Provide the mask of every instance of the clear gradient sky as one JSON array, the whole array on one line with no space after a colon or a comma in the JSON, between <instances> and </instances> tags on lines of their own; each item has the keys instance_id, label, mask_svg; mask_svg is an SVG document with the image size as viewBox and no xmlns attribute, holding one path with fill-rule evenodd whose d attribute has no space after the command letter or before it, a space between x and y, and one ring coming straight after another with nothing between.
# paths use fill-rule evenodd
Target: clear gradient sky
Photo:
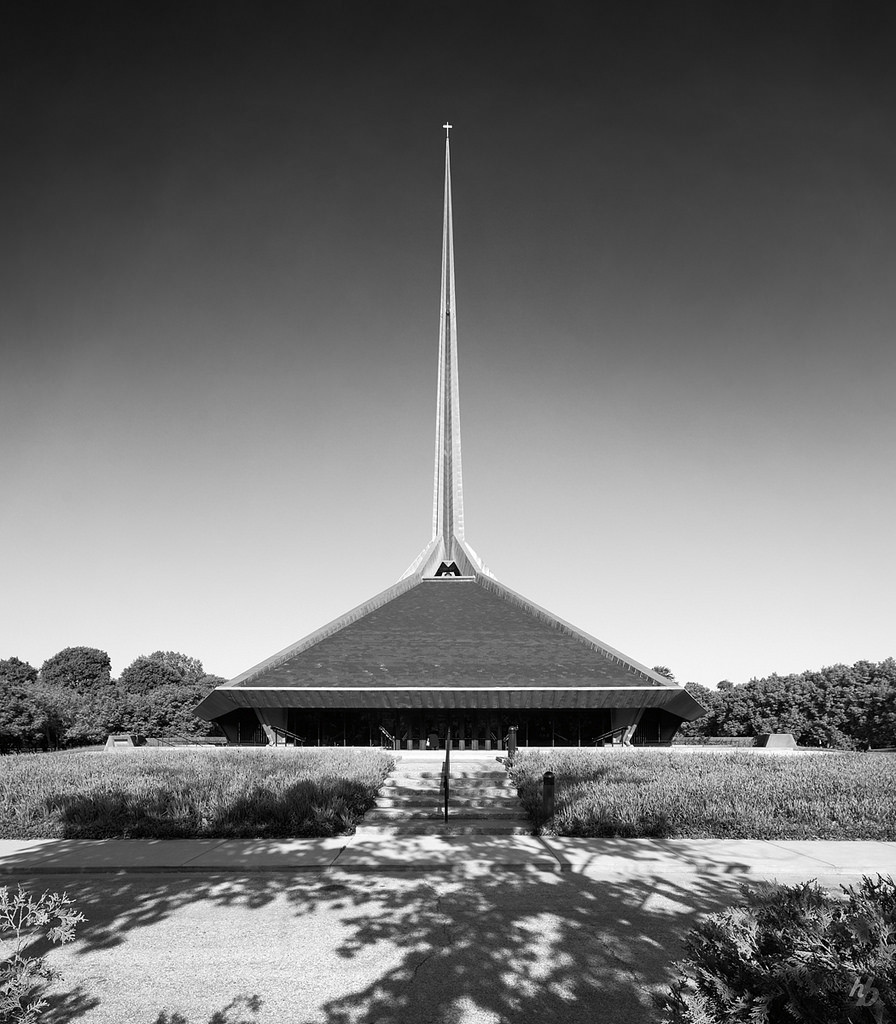
<instances>
[{"instance_id":1,"label":"clear gradient sky","mask_svg":"<svg viewBox=\"0 0 896 1024\"><path fill-rule=\"evenodd\" d=\"M896 655L896 342L896 20L893 5L805 3L333 3L48 4L31 0L4 6L0 262L0 654L39 663L67 645L107 649L116 674L138 655L162 648L201 658L207 670L230 678L393 583L429 539L438 319L444 120L451 120L467 538L502 582L638 660L705 684Z\"/></svg>"}]
</instances>

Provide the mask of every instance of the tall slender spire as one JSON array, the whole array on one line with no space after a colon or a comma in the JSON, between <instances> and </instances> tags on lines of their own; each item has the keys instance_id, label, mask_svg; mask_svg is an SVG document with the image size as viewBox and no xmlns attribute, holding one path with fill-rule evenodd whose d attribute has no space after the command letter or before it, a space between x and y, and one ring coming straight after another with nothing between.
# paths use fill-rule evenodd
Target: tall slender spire
<instances>
[{"instance_id":1,"label":"tall slender spire","mask_svg":"<svg viewBox=\"0 0 896 1024\"><path fill-rule=\"evenodd\" d=\"M464 576L480 573L491 575L464 539L464 524L456 317L453 223L449 131L452 126L446 122L445 163L439 337L439 347L432 530L432 540L405 573L403 578L416 573L426 576L444 575L447 569Z\"/></svg>"},{"instance_id":2,"label":"tall slender spire","mask_svg":"<svg viewBox=\"0 0 896 1024\"><path fill-rule=\"evenodd\" d=\"M440 538L448 549L452 536L464 540L462 472L457 355L457 335L454 260L454 250L449 128L446 123L445 166L439 340L439 356L434 473L433 539Z\"/></svg>"}]
</instances>

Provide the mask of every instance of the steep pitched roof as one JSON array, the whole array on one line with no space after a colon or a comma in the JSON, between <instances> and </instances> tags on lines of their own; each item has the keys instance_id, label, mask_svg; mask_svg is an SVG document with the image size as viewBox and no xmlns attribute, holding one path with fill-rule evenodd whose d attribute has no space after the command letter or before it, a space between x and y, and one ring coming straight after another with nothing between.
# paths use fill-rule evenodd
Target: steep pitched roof
<instances>
[{"instance_id":1,"label":"steep pitched roof","mask_svg":"<svg viewBox=\"0 0 896 1024\"><path fill-rule=\"evenodd\" d=\"M571 692L562 702L565 706L664 705L684 692L683 688L541 608L487 576L428 578L418 575L402 582L216 689L196 710L211 717L235 706L258 702L275 706L373 706L385 698L390 705L401 692L440 691L468 701L472 691L517 693L522 706L555 706L558 691L581 691L570 705ZM373 704L359 698L361 692L380 695Z\"/></svg>"}]
</instances>

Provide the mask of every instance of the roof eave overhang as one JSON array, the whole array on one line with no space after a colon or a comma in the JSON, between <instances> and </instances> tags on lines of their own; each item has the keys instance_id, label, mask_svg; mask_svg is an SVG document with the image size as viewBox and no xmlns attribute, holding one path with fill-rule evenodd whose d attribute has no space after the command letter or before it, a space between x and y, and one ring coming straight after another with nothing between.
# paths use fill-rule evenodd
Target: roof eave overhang
<instances>
[{"instance_id":1,"label":"roof eave overhang","mask_svg":"<svg viewBox=\"0 0 896 1024\"><path fill-rule=\"evenodd\" d=\"M270 687L234 688L222 687L212 692L195 710L200 717L211 720L237 708L356 709L413 709L436 710L489 709L541 709L574 710L617 708L663 708L690 720L703 712L700 706L677 687L505 687L389 687L342 688ZM696 708L680 700L685 696Z\"/></svg>"},{"instance_id":2,"label":"roof eave overhang","mask_svg":"<svg viewBox=\"0 0 896 1024\"><path fill-rule=\"evenodd\" d=\"M672 697L664 709L680 717L686 721L694 721L707 713L707 709L687 691L682 689Z\"/></svg>"}]
</instances>

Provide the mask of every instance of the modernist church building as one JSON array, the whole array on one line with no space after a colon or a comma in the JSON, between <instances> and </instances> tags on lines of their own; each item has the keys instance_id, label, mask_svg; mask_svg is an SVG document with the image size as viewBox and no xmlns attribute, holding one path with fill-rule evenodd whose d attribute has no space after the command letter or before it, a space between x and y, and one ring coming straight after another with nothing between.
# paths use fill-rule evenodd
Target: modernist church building
<instances>
[{"instance_id":1,"label":"modernist church building","mask_svg":"<svg viewBox=\"0 0 896 1024\"><path fill-rule=\"evenodd\" d=\"M519 746L587 745L606 742L645 744L670 742L681 722L697 719L705 710L685 689L500 584L465 540L460 435L450 145L446 139L437 408L432 539L395 585L214 690L197 706L197 715L218 723L231 743L302 743L310 745L380 745L384 738L405 750L445 744L448 735L454 748L501 749L511 726L516 726Z\"/></svg>"}]
</instances>

